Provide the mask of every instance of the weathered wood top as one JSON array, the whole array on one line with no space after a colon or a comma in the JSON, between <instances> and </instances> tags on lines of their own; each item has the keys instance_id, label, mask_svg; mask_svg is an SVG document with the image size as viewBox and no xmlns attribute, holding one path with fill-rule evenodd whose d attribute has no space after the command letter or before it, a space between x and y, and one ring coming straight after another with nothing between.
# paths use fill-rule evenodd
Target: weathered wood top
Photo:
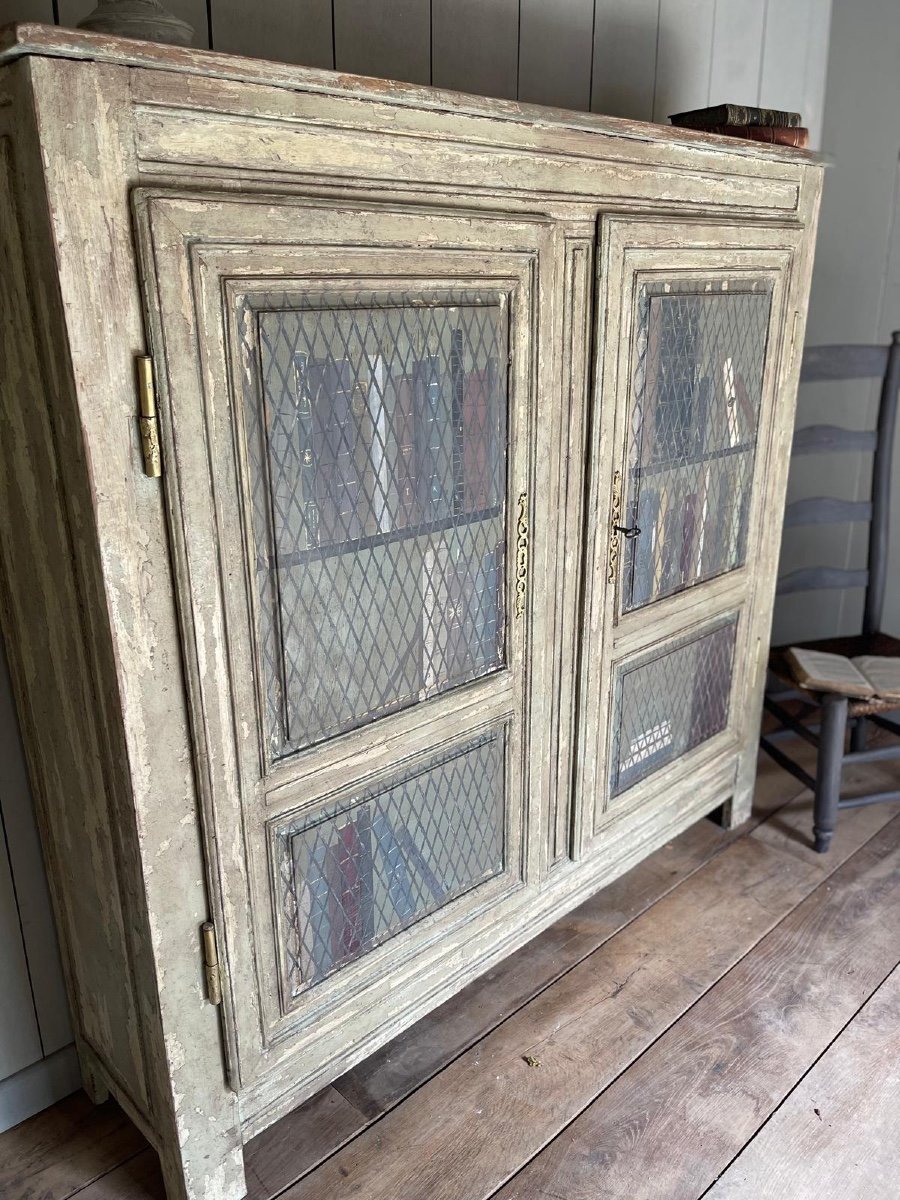
<instances>
[{"instance_id":1,"label":"weathered wood top","mask_svg":"<svg viewBox=\"0 0 900 1200\"><path fill-rule=\"evenodd\" d=\"M749 158L825 166L826 159L812 151L736 139L658 124L464 94L436 88L269 61L218 52L111 37L103 34L34 23L19 23L0 28L0 65L31 55L90 60L260 84L298 91L343 95L461 115L487 116L500 120L561 130L572 130L641 142L683 145Z\"/></svg>"}]
</instances>

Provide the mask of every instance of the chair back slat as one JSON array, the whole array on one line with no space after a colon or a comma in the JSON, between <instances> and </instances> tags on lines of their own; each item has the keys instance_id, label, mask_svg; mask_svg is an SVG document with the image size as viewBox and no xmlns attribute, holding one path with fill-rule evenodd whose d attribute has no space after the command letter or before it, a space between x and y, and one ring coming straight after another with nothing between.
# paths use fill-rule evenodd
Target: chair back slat
<instances>
[{"instance_id":1,"label":"chair back slat","mask_svg":"<svg viewBox=\"0 0 900 1200\"><path fill-rule=\"evenodd\" d=\"M865 570L851 570L840 568L822 567L800 568L779 579L776 590L779 595L808 591L855 588L864 588L868 586L869 572Z\"/></svg>"},{"instance_id":2,"label":"chair back slat","mask_svg":"<svg viewBox=\"0 0 900 1200\"><path fill-rule=\"evenodd\" d=\"M797 456L818 453L851 452L874 452L877 442L877 437L874 431L853 430L831 425L812 425L800 429L795 432L792 445L792 455Z\"/></svg>"},{"instance_id":3,"label":"chair back slat","mask_svg":"<svg viewBox=\"0 0 900 1200\"><path fill-rule=\"evenodd\" d=\"M895 331L892 336L880 398L877 425L877 445L873 461L871 495L873 514L869 530L868 561L870 580L864 606L863 633L868 634L881 631L888 567L891 476L900 387L900 331Z\"/></svg>"},{"instance_id":4,"label":"chair back slat","mask_svg":"<svg viewBox=\"0 0 900 1200\"><path fill-rule=\"evenodd\" d=\"M849 501L828 497L813 497L796 501L788 505L785 511L784 527L791 527L826 524L851 523L867 522L871 520L872 512L872 504L866 501Z\"/></svg>"},{"instance_id":5,"label":"chair back slat","mask_svg":"<svg viewBox=\"0 0 900 1200\"><path fill-rule=\"evenodd\" d=\"M866 378L883 378L887 367L889 352L888 346L855 344L808 347L804 350L800 378L801 383L819 381L844 380Z\"/></svg>"}]
</instances>

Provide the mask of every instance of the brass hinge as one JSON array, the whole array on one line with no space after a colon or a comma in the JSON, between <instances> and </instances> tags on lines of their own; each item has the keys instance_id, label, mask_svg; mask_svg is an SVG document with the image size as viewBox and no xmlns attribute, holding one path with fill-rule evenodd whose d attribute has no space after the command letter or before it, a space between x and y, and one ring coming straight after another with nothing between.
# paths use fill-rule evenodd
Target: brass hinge
<instances>
[{"instance_id":1,"label":"brass hinge","mask_svg":"<svg viewBox=\"0 0 900 1200\"><path fill-rule=\"evenodd\" d=\"M211 922L205 922L201 928L204 965L208 1000L212 1005L221 1005L223 996L223 977L218 955L215 925Z\"/></svg>"},{"instance_id":2,"label":"brass hinge","mask_svg":"<svg viewBox=\"0 0 900 1200\"><path fill-rule=\"evenodd\" d=\"M140 356L137 360L137 372L139 392L139 421L144 470L146 475L153 478L161 477L162 472L155 385L152 358Z\"/></svg>"}]
</instances>

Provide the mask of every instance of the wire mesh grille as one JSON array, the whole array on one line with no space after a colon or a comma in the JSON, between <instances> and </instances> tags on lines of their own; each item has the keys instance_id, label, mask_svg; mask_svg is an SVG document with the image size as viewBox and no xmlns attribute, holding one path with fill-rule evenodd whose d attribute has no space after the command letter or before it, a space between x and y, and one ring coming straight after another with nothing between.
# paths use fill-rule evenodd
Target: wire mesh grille
<instances>
[{"instance_id":1,"label":"wire mesh grille","mask_svg":"<svg viewBox=\"0 0 900 1200\"><path fill-rule=\"evenodd\" d=\"M613 761L610 792L615 796L727 727L737 620L736 616L709 632L673 643L664 653L620 669L616 680Z\"/></svg>"},{"instance_id":2,"label":"wire mesh grille","mask_svg":"<svg viewBox=\"0 0 900 1200\"><path fill-rule=\"evenodd\" d=\"M277 758L496 670L504 663L504 611L507 427L507 315L505 295L458 294L436 298L355 294L351 296L269 296L247 305L243 320L250 467L258 557L261 647L269 700L270 741Z\"/></svg>"},{"instance_id":3,"label":"wire mesh grille","mask_svg":"<svg viewBox=\"0 0 900 1200\"><path fill-rule=\"evenodd\" d=\"M623 606L627 611L731 570L745 562L751 493L771 300L769 281L654 283L642 288L639 296L636 353L628 455L627 525L641 532L625 541L623 560Z\"/></svg>"},{"instance_id":4,"label":"wire mesh grille","mask_svg":"<svg viewBox=\"0 0 900 1200\"><path fill-rule=\"evenodd\" d=\"M287 927L287 971L290 993L296 997L300 990L359 957L468 890L502 872L504 864L505 729L492 732L353 800L305 824L279 829L276 849L284 887L284 910Z\"/></svg>"}]
</instances>

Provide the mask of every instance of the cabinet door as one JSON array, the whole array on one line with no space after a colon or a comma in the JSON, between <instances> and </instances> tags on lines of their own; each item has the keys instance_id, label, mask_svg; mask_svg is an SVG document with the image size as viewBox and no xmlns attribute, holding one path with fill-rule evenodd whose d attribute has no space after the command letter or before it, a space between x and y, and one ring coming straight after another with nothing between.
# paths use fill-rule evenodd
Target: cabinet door
<instances>
[{"instance_id":1,"label":"cabinet door","mask_svg":"<svg viewBox=\"0 0 900 1200\"><path fill-rule=\"evenodd\" d=\"M611 819L676 786L695 796L740 744L748 713L741 702L750 647L763 635L757 590L765 591L775 569L775 548L764 543L766 485L787 291L796 248L794 233L698 223L678 225L611 219L602 223L599 262L600 313L590 506L591 528L581 706L581 821L577 844L583 845Z\"/></svg>"},{"instance_id":2,"label":"cabinet door","mask_svg":"<svg viewBox=\"0 0 900 1200\"><path fill-rule=\"evenodd\" d=\"M526 630L545 600L526 572L533 468L540 443L538 281L547 260L547 228L528 221L446 217L310 201L254 201L144 193L137 204L154 352L161 382L165 469L213 893L227 965L226 1028L232 1082L250 1093L248 1112L290 1089L310 1091L428 1006L450 979L464 977L506 934L537 853L524 831L544 825L528 781Z\"/></svg>"}]
</instances>

